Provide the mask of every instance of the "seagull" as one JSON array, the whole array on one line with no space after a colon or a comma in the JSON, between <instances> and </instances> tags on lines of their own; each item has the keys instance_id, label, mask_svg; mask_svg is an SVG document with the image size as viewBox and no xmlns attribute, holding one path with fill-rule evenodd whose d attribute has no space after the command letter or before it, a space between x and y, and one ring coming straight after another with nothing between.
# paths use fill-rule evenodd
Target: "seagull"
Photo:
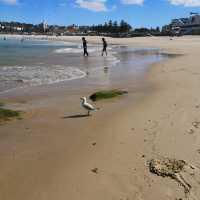
<instances>
[{"instance_id":1,"label":"seagull","mask_svg":"<svg viewBox=\"0 0 200 200\"><path fill-rule=\"evenodd\" d=\"M82 102L81 101L81 106L88 111L88 116L89 116L91 111L93 111L98 110L94 108L91 104L87 103L87 101L86 97L82 97L80 98Z\"/></svg>"}]
</instances>

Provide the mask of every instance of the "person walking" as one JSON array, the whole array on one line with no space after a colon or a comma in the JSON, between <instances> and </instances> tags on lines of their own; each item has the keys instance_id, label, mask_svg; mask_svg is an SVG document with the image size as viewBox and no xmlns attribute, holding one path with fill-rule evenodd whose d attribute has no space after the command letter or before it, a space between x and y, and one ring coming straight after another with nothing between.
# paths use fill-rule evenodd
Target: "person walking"
<instances>
[{"instance_id":1,"label":"person walking","mask_svg":"<svg viewBox=\"0 0 200 200\"><path fill-rule=\"evenodd\" d=\"M87 39L86 41L85 37L82 38L83 45L83 49L84 51L83 56L89 56L87 49Z\"/></svg>"},{"instance_id":2,"label":"person walking","mask_svg":"<svg viewBox=\"0 0 200 200\"><path fill-rule=\"evenodd\" d=\"M107 57L107 43L105 39L106 38L102 38L103 45L102 54L103 57L104 53L105 53Z\"/></svg>"}]
</instances>

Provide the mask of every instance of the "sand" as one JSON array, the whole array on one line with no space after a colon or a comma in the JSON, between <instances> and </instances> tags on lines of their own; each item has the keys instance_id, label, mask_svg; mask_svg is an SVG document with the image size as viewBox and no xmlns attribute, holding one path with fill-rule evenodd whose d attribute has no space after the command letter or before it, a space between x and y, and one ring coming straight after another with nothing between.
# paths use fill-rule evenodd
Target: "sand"
<instances>
[{"instance_id":1,"label":"sand","mask_svg":"<svg viewBox=\"0 0 200 200\"><path fill-rule=\"evenodd\" d=\"M91 94L91 90L64 92L53 95L39 95L35 97L27 97L22 95L21 97L5 96L1 99L7 101L9 107L27 111L23 119L9 122L0 127L0 199L7 200L69 200L154 200L199 199L200 193L200 152L200 113L200 97L199 93L200 79L199 57L200 47L200 37L189 36L177 38L159 37L121 39L107 39L109 43L131 45L137 47L155 47L161 48L167 53L182 54L179 56L165 60L152 66L149 71L147 78L149 87L139 92L129 91L129 95L115 99L93 104L101 109L90 117L85 117L79 105L79 96ZM186 195L183 186L171 178L158 176L149 171L149 161L153 159L163 159L165 158L183 160L187 165L192 167L183 171L181 175L187 184L191 186L189 194ZM78 41L80 37L62 37L67 41ZM101 38L89 37L88 41L96 43Z\"/></svg>"}]
</instances>

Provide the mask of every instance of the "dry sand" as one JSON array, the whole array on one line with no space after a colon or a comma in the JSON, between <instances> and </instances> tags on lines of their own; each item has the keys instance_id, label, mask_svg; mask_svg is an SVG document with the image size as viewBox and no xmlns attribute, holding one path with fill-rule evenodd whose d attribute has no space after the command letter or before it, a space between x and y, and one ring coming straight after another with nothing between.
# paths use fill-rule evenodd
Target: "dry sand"
<instances>
[{"instance_id":1,"label":"dry sand","mask_svg":"<svg viewBox=\"0 0 200 200\"><path fill-rule=\"evenodd\" d=\"M74 115L82 113L79 105L79 98L85 91L66 93L54 96L41 96L40 98L22 97L15 98L5 97L5 101L10 102L9 106L26 111L25 115L23 120L10 122L0 126L0 199L5 200L104 200L164 200L193 199L198 200L200 196L200 113L200 97L199 93L200 81L200 66L199 62L200 42L200 37L188 37L172 38L151 37L147 38L117 39L107 39L109 43L132 45L136 47L158 47L169 53L184 54L152 66L148 74L149 87L147 95L145 91L138 94L133 93L117 99L96 103L96 106L102 109L98 112L94 113L92 117L79 117ZM189 167L185 168L178 175L190 189L189 194L185 194L183 185L169 177L164 178L153 174L149 171L148 162L152 159L162 159L166 157L173 159L184 160ZM100 41L98 37L89 37L87 41L94 42ZM79 40L79 37L70 37L61 39L70 40ZM133 98L136 94L138 98Z\"/></svg>"}]
</instances>

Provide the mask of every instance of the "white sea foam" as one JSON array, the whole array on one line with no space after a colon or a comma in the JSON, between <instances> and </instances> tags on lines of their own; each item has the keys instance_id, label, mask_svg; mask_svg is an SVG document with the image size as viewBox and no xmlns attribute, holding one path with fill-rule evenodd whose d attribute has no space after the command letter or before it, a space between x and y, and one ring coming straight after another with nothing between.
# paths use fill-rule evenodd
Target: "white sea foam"
<instances>
[{"instance_id":1,"label":"white sea foam","mask_svg":"<svg viewBox=\"0 0 200 200\"><path fill-rule=\"evenodd\" d=\"M82 49L76 48L59 48L61 49L57 49L53 52L60 54L73 53L81 53L82 51Z\"/></svg>"},{"instance_id":2,"label":"white sea foam","mask_svg":"<svg viewBox=\"0 0 200 200\"><path fill-rule=\"evenodd\" d=\"M62 45L63 46L67 46L65 47L69 46L73 46L76 47L79 45L76 43L66 42L58 41L40 40L42 41L38 40L30 40L34 43L30 44L33 46L53 46L57 47L58 45L58 47ZM26 39L25 40L26 42Z\"/></svg>"},{"instance_id":3,"label":"white sea foam","mask_svg":"<svg viewBox=\"0 0 200 200\"><path fill-rule=\"evenodd\" d=\"M9 66L1 67L0 70L0 81L3 83L7 83L7 84L15 82L17 87L17 83L23 86L35 86L39 85L50 84L64 81L82 78L86 75L85 72L84 72L79 69L75 67L69 66L64 66L56 65L51 67L39 66Z\"/></svg>"},{"instance_id":4,"label":"white sea foam","mask_svg":"<svg viewBox=\"0 0 200 200\"><path fill-rule=\"evenodd\" d=\"M73 48L69 47L65 48L60 48L55 50L54 53L63 54L73 53L77 54L78 53L82 53L83 51L82 47L80 45L77 47ZM89 49L88 47L88 52L90 53L97 52L99 49L96 47L90 47Z\"/></svg>"}]
</instances>

